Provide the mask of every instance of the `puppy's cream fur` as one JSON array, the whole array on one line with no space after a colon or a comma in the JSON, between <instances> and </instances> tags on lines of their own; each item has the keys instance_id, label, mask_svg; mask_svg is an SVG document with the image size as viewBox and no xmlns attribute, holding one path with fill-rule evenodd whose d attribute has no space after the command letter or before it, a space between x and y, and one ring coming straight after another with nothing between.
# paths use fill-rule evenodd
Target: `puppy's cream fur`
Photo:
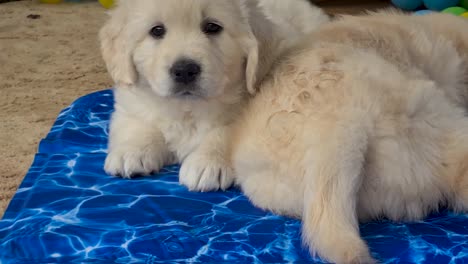
<instances>
[{"instance_id":1,"label":"puppy's cream fur","mask_svg":"<svg viewBox=\"0 0 468 264\"><path fill-rule=\"evenodd\" d=\"M100 33L102 53L109 71L116 84L115 95L115 110L110 124L109 149L104 168L109 174L130 177L136 175L146 175L159 170L165 164L181 162L180 182L192 190L204 191L228 188L233 183L232 172L225 159L226 143L226 127L238 114L248 99L248 92L254 93L256 83L266 74L276 55L289 46L297 39L297 35L310 32L313 28L327 19L323 13L302 0L289 1L292 11L301 10L300 19L289 22L291 16L276 9L284 6L277 3L270 6L267 1L253 0L129 0L120 2ZM187 97L175 96L172 89L174 85L169 73L170 66L182 58L191 58L201 65L202 73L197 83L197 96ZM200 27L207 19L214 20L225 28L218 36L207 36ZM151 28L162 23L168 32L162 39L156 39L149 35ZM257 67L259 61L263 67Z\"/></svg>"},{"instance_id":2,"label":"puppy's cream fur","mask_svg":"<svg viewBox=\"0 0 468 264\"><path fill-rule=\"evenodd\" d=\"M301 218L303 222L303 239L310 249L329 261L340 263L370 263L374 262L366 244L359 236L359 222L384 217L394 220L418 220L445 204L457 211L466 211L468 207L468 120L465 115L467 100L468 22L455 16L438 14L422 17L413 17L390 12L383 12L362 17L345 17L322 27L284 55L260 85L259 92L232 127L231 158L237 182L248 197L258 206L282 214Z\"/></svg>"}]
</instances>

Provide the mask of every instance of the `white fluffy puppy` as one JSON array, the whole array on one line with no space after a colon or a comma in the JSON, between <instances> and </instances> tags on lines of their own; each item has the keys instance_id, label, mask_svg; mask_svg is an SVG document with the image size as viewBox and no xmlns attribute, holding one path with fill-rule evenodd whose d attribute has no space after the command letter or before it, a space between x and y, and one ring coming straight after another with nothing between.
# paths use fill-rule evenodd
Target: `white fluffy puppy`
<instances>
[{"instance_id":1,"label":"white fluffy puppy","mask_svg":"<svg viewBox=\"0 0 468 264\"><path fill-rule=\"evenodd\" d=\"M306 27L296 21L289 23L287 17L274 21L282 13L277 11L269 16L265 13L276 8L265 9L267 0L261 7L256 0L134 0L130 1L120 1L107 23L100 32L102 52L109 71L116 84L115 95L115 109L110 126L108 155L105 162L105 169L107 173L124 177L149 174L157 171L165 164L181 162L180 182L192 190L204 191L229 188L233 181L231 169L225 159L226 143L226 126L234 119L248 99L248 92L253 92L256 79L268 72L268 67L257 70L258 60L264 65L272 64L275 54L292 44L291 39L296 39L298 34L306 33L319 24L326 21L327 17L319 10L301 0L287 1L292 6L297 4ZM245 86L248 79L251 86Z\"/></svg>"},{"instance_id":2,"label":"white fluffy puppy","mask_svg":"<svg viewBox=\"0 0 468 264\"><path fill-rule=\"evenodd\" d=\"M398 14L381 13L362 17L346 17L325 25L283 56L260 85L259 92L232 126L231 156L237 182L254 204L277 213L301 218L303 222L303 239L310 249L329 261L339 263L374 263L366 243L360 238L358 222L383 217L398 221L421 219L444 204L457 211L468 211L468 119L466 115L468 64L468 22L455 16L438 14L419 18Z\"/></svg>"}]
</instances>

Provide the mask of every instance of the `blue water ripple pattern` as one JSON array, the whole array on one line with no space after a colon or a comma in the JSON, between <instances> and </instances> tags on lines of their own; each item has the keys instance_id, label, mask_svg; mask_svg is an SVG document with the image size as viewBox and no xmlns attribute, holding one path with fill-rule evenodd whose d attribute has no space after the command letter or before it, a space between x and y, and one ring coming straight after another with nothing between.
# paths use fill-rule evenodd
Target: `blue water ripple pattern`
<instances>
[{"instance_id":1,"label":"blue water ripple pattern","mask_svg":"<svg viewBox=\"0 0 468 264\"><path fill-rule=\"evenodd\" d=\"M167 166L157 175L129 180L108 176L102 169L106 151L108 121L113 109L113 97L111 89L82 97L61 112L50 132L41 142L34 162L0 222L0 263L79 263L86 262L109 263L299 263L303 262L326 263L312 255L301 245L300 224L298 220L275 215L255 207L236 188L223 192L200 193L190 192L178 183L178 166ZM395 223L384 220L361 225L361 233L369 245L375 257L383 263L468 263L468 216L444 211L430 216L424 221L409 223Z\"/></svg>"}]
</instances>

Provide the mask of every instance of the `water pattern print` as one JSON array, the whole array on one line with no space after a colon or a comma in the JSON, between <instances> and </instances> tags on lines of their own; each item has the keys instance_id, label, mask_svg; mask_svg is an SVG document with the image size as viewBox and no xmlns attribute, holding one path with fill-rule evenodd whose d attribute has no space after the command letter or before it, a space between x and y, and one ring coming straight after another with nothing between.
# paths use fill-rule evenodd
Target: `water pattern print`
<instances>
[{"instance_id":1,"label":"water pattern print","mask_svg":"<svg viewBox=\"0 0 468 264\"><path fill-rule=\"evenodd\" d=\"M311 256L301 243L300 221L275 215L254 207L238 189L232 189L225 192L195 193L178 184L178 165L167 166L157 175L129 180L108 176L102 169L105 156L109 117L113 110L113 96L111 90L105 90L81 98L62 111L47 137L42 140L33 164L0 222L0 263L80 263L84 262L113 263L299 263L304 262L325 263L318 258ZM428 217L425 221L409 223L395 223L384 220L361 225L361 233L369 245L375 257L383 263L468 263L468 216L444 211Z\"/></svg>"}]
</instances>

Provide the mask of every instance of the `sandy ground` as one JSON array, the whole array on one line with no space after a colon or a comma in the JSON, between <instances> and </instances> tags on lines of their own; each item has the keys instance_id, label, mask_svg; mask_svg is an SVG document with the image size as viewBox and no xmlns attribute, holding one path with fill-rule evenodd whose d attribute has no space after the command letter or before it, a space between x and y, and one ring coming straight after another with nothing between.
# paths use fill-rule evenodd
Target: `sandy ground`
<instances>
[{"instance_id":1,"label":"sandy ground","mask_svg":"<svg viewBox=\"0 0 468 264\"><path fill-rule=\"evenodd\" d=\"M107 74L98 49L97 33L106 17L106 10L94 2L88 3L51 5L39 4L33 0L0 4L0 218L32 162L38 143L47 133L60 110L80 96L111 86L111 81ZM330 3L326 10L333 13L355 13L367 8L382 7L382 2L367 1L362 3L344 1L322 1L326 4ZM35 20L27 17L32 14L41 16Z\"/></svg>"},{"instance_id":2,"label":"sandy ground","mask_svg":"<svg viewBox=\"0 0 468 264\"><path fill-rule=\"evenodd\" d=\"M0 4L0 218L31 164L38 143L47 133L60 110L69 104L78 97L111 86L111 81L107 74L98 49L97 32L105 17L105 10L96 3L45 5L30 1L23 1ZM26 16L32 14L40 15L39 19L31 19Z\"/></svg>"}]
</instances>

